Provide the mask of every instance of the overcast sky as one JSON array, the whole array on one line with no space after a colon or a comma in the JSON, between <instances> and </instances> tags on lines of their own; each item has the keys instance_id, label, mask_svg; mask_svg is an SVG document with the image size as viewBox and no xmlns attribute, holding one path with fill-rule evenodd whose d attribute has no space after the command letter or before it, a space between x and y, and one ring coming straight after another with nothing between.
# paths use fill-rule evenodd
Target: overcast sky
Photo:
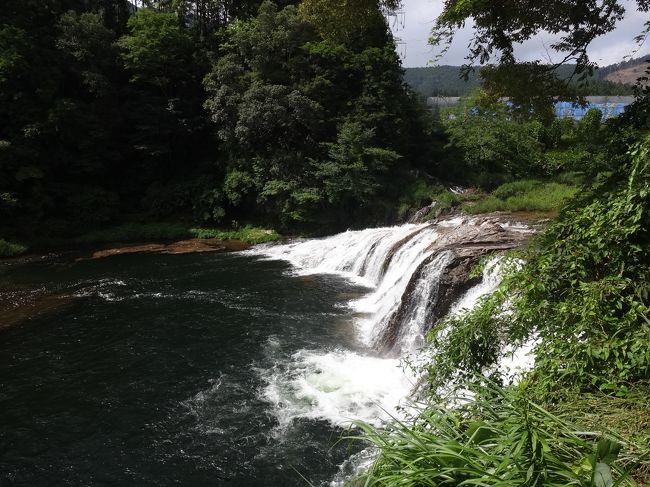
<instances>
[{"instance_id":1,"label":"overcast sky","mask_svg":"<svg viewBox=\"0 0 650 487\"><path fill-rule=\"evenodd\" d=\"M391 23L396 36L405 43L399 47L405 67L427 66L437 53L426 43L434 21L442 9L443 0L403 0L405 15L399 19L392 18ZM650 19L650 14L637 12L630 0L623 2L628 5L626 18L620 22L615 31L594 41L590 50L590 58L602 66L619 62L626 56L632 55L637 48L634 42L634 37L642 32L644 23ZM471 38L472 32L467 26L464 30L458 32L450 50L437 64L462 65L468 52L467 46ZM541 35L516 49L519 58L525 60L548 59L546 47L554 41L551 35ZM634 56L638 57L650 53L650 46L644 45ZM557 61L561 58L556 52L552 61ZM404 27L400 24L404 21Z\"/></svg>"}]
</instances>

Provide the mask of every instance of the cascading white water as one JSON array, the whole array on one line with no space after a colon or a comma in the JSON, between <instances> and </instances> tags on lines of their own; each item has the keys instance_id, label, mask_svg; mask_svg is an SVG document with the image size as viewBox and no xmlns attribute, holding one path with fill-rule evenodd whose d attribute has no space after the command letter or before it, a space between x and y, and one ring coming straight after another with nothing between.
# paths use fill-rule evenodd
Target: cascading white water
<instances>
[{"instance_id":1,"label":"cascading white water","mask_svg":"<svg viewBox=\"0 0 650 487\"><path fill-rule=\"evenodd\" d=\"M432 225L406 225L346 232L327 238L294 242L282 245L260 246L249 252L264 258L290 261L296 274L337 274L372 288L368 294L348 304L355 313L355 328L360 343L366 347L367 353L347 350L302 350L293 355L290 363L279 363L271 370L260 371L268 385L262 393L265 399L273 404L281 427L289 426L295 418L322 419L342 426L357 418L377 425L390 416L400 416L400 401L408 396L417 379L400 369L399 357L379 357L373 349L387 330L393 332L395 349L402 353L412 352L423 344L423 334L430 325L427 321L437 298L439 282L452 258L452 252L435 245L443 236L447 245L464 232L452 233L465 225L481 227L483 220L457 218ZM469 291L453 308L454 312L473 307L480 296L493 291L499 281L499 264L497 259L487 265L482 283ZM391 317L400 322L390 330Z\"/></svg>"},{"instance_id":2,"label":"cascading white water","mask_svg":"<svg viewBox=\"0 0 650 487\"><path fill-rule=\"evenodd\" d=\"M494 292L501 282L502 268L502 260L499 256L489 260L485 265L483 269L481 282L467 291L463 296L452 305L449 314L460 315L474 308L480 299Z\"/></svg>"},{"instance_id":3,"label":"cascading white water","mask_svg":"<svg viewBox=\"0 0 650 487\"><path fill-rule=\"evenodd\" d=\"M437 294L440 278L451 258L450 252L446 251L439 254L421 270L412 295L409 300L407 312L402 319L398 336L398 342L401 346L402 350L411 351L421 347L424 343L424 336L426 321L432 306L437 300Z\"/></svg>"},{"instance_id":4,"label":"cascading white water","mask_svg":"<svg viewBox=\"0 0 650 487\"><path fill-rule=\"evenodd\" d=\"M356 323L358 336L361 342L367 346L373 346L399 305L403 295L416 270L434 252L429 249L439 236L436 227L427 225L402 225L404 226L350 231L328 238L268 247L261 251L266 257L286 260L293 264L300 274L315 274L332 273L341 275L374 288L373 292L360 299L354 301L349 304L360 316ZM402 333L401 340L407 351L420 344L425 317L423 313L414 312L409 320L408 333ZM443 261L437 261L428 267L427 277L433 282L444 269Z\"/></svg>"},{"instance_id":5,"label":"cascading white water","mask_svg":"<svg viewBox=\"0 0 650 487\"><path fill-rule=\"evenodd\" d=\"M403 225L405 226L370 229L359 231L349 231L328 238L295 242L285 245L275 245L259 248L252 252L261 253L269 258L287 260L296 267L296 272L302 275L315 274L337 274L373 287L379 285L383 274L382 270L393 247L403 240L412 236L425 229L427 225Z\"/></svg>"},{"instance_id":6,"label":"cascading white water","mask_svg":"<svg viewBox=\"0 0 650 487\"><path fill-rule=\"evenodd\" d=\"M414 379L400 368L399 358L379 357L375 354L346 350L302 350L293 355L291 363L278 363L274 369L261 371L268 385L263 392L264 398L272 403L281 428L288 426L296 418L323 419L335 424L345 425L358 418L377 425L398 413L399 402L407 397L414 384ZM437 237L437 233L433 227L425 225L405 225L399 227L381 228L346 232L332 237L257 248L252 251L267 258L285 260L293 264L296 274L337 274L374 289L371 293L348 304L358 314L356 329L359 340L370 352L373 341L397 307L413 273L431 253L426 250ZM405 341L415 346L420 335L414 314L412 328L412 337L404 337Z\"/></svg>"}]
</instances>

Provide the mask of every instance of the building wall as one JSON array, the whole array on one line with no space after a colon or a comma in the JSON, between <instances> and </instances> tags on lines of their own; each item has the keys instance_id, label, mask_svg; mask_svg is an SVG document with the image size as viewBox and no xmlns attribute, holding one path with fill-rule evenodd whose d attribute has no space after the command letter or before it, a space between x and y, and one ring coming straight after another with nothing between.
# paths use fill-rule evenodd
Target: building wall
<instances>
[{"instance_id":1,"label":"building wall","mask_svg":"<svg viewBox=\"0 0 650 487\"><path fill-rule=\"evenodd\" d=\"M591 96L586 98L587 105L583 106L575 105L571 102L558 101L555 105L556 116L559 118L572 118L576 120L581 120L589 109L594 108L601 110L604 119L615 117L623 113L626 106L634 102L634 96ZM431 97L427 99L427 104L432 110L436 111L442 108L446 108L455 106L459 103L460 97Z\"/></svg>"}]
</instances>

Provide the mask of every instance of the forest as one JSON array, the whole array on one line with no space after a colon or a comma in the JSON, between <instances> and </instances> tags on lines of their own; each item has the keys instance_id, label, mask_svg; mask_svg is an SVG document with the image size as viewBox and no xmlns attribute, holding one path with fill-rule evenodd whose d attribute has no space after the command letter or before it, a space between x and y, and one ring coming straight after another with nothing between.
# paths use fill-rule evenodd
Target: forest
<instances>
[{"instance_id":1,"label":"forest","mask_svg":"<svg viewBox=\"0 0 650 487\"><path fill-rule=\"evenodd\" d=\"M36 242L45 237L66 237L113 223L181 220L206 225L262 223L284 229L340 228L354 222L379 222L391 217L391 203L416 170L430 170L429 119L402 82L402 72L384 19L378 11L361 19L363 25L352 33L319 31L309 19L309 8L263 2L201 2L197 11L186 2L154 2L140 9L126 2L56 0L47 9L38 1L12 0L2 14L0 42L0 124L1 144L0 189L1 235Z\"/></svg>"},{"instance_id":2,"label":"forest","mask_svg":"<svg viewBox=\"0 0 650 487\"><path fill-rule=\"evenodd\" d=\"M385 19L376 5L358 7L345 15L355 24L352 28L318 2L222 2L145 2L136 6L128 2L56 0L47 10L38 2L12 0L3 13L0 74L0 232L7 254L22 249L22 244L43 248L75 239L93 241L84 234L124 225L135 232L117 232L114 238L145 239L186 235L190 226L233 230L251 225L271 227L284 232L309 234L390 222L421 201L422 174L430 187L442 182L466 185L488 180L508 182L515 174L490 175L492 168L456 155L462 136L431 116L405 82L422 92L408 69L405 78ZM532 177L554 175L543 167L541 153L558 154L550 122L546 120L535 132L530 156L537 159ZM464 84L455 68L441 68L437 86L478 87L477 79ZM503 119L504 127L520 127Z\"/></svg>"}]
</instances>

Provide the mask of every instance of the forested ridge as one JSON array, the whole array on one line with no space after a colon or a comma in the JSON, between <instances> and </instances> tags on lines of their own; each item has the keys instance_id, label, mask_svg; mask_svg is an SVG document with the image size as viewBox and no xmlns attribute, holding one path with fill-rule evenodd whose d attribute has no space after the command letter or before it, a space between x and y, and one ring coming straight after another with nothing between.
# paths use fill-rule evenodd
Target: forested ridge
<instances>
[{"instance_id":1,"label":"forested ridge","mask_svg":"<svg viewBox=\"0 0 650 487\"><path fill-rule=\"evenodd\" d=\"M422 97L441 96L457 97L465 95L480 86L481 81L480 74L480 66L473 71L469 72L467 78L463 77L462 66L438 65L437 66L405 68L405 80L412 90ZM619 70L638 65L644 67L650 56L643 56L607 66L600 67L581 85L576 82L574 88L576 93L585 96L614 96L633 95L633 86L614 82L607 80L607 76ZM576 65L567 64L557 68L556 73L561 78L570 78L575 71Z\"/></svg>"}]
</instances>

